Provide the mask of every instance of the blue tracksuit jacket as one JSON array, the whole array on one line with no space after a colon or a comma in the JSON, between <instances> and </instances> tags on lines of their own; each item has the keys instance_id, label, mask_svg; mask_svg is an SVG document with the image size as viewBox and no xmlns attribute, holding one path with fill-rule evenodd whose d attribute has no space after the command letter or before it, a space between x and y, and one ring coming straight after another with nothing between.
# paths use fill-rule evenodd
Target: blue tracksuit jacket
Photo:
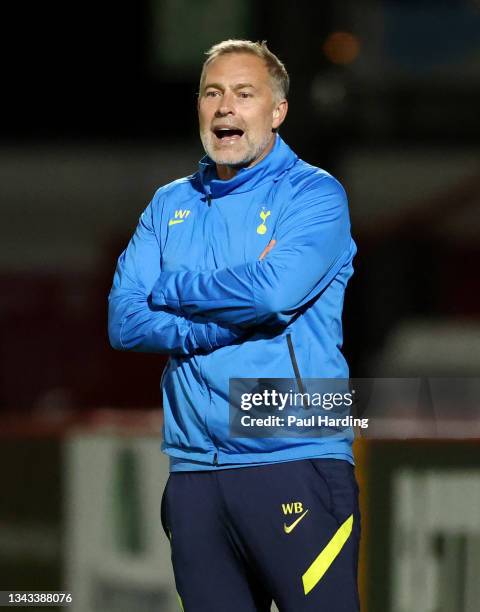
<instances>
[{"instance_id":1,"label":"blue tracksuit jacket","mask_svg":"<svg viewBox=\"0 0 480 612\"><path fill-rule=\"evenodd\" d=\"M331 175L300 160L277 134L275 146L263 160L252 168L241 169L231 181L216 180L213 162L205 156L197 173L160 188L141 216L138 227L126 250L120 255L109 300L109 338L116 349L164 353L171 355L162 379L164 416L163 450L170 455L172 470L211 469L316 457L331 457L352 460L350 431L339 436L320 438L231 438L228 431L229 415L228 400L229 378L348 378L348 367L341 352L342 338L341 314L346 284L353 272L352 263L356 248L351 236L347 199L342 186ZM273 237L277 244L262 261L258 257Z\"/></svg>"}]
</instances>

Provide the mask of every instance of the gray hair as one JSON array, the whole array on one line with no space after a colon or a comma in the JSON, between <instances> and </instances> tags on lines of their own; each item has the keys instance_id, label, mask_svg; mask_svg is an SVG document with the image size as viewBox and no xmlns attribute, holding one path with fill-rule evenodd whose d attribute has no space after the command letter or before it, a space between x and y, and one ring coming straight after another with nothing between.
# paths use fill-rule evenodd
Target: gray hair
<instances>
[{"instance_id":1,"label":"gray hair","mask_svg":"<svg viewBox=\"0 0 480 612\"><path fill-rule=\"evenodd\" d=\"M229 39L213 45L205 54L207 57L203 65L200 80L200 93L204 84L206 68L219 56L232 53L248 53L256 56L264 61L272 81L272 89L277 100L286 99L288 94L290 81L288 73L284 65L275 54L270 51L267 46L266 41L258 42L254 42L249 40Z\"/></svg>"}]
</instances>

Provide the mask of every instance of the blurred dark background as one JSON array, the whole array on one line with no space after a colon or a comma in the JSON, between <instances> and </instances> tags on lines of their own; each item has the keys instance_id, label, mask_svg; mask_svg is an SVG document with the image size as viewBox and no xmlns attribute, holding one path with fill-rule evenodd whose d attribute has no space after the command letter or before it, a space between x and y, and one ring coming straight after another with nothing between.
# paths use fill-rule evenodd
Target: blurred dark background
<instances>
[{"instance_id":1,"label":"blurred dark background","mask_svg":"<svg viewBox=\"0 0 480 612\"><path fill-rule=\"evenodd\" d=\"M4 414L46 413L54 417L100 407L159 407L159 380L165 361L163 356L116 353L109 347L106 334L106 301L117 259L134 230L138 218L159 185L194 171L202 152L197 135L196 94L204 50L225 37L265 40L286 64L292 80L289 115L281 135L301 157L330 171L344 183L350 198L353 232L359 248L345 306L345 351L354 376L443 374L462 375L477 373L480 362L480 297L478 282L480 212L480 2L473 0L374 0L336 2L208 0L138 0L134 3L18 3L4 21L0 166L0 406Z\"/></svg>"}]
</instances>

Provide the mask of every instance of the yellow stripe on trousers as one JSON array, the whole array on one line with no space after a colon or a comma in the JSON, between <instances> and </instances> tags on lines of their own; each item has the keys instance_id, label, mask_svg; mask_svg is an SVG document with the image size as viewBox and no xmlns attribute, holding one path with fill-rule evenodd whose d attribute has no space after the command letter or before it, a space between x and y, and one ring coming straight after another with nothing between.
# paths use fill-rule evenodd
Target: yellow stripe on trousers
<instances>
[{"instance_id":1,"label":"yellow stripe on trousers","mask_svg":"<svg viewBox=\"0 0 480 612\"><path fill-rule=\"evenodd\" d=\"M305 596L313 589L323 576L338 555L348 539L352 531L353 525L353 513L346 520L338 529L329 542L303 575L302 578Z\"/></svg>"}]
</instances>

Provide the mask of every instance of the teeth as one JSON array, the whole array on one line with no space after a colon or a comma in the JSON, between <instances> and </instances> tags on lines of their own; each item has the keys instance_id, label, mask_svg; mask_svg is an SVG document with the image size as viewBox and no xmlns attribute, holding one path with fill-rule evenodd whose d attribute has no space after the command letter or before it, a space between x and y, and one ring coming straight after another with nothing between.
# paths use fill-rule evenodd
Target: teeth
<instances>
[{"instance_id":1,"label":"teeth","mask_svg":"<svg viewBox=\"0 0 480 612\"><path fill-rule=\"evenodd\" d=\"M215 134L216 134L218 138L230 138L239 137L243 135L243 131L241 129L233 127L218 127L213 130Z\"/></svg>"}]
</instances>

